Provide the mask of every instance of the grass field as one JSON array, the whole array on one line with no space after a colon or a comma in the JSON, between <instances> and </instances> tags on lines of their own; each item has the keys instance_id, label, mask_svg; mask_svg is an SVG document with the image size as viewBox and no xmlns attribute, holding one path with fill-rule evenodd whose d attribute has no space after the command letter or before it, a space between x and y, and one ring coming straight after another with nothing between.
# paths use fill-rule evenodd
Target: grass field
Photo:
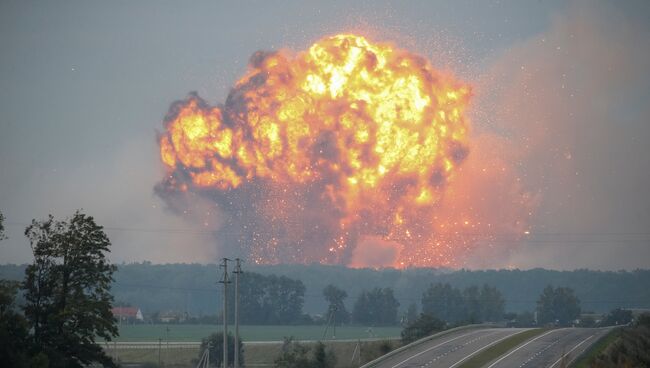
<instances>
[{"instance_id":1,"label":"grass field","mask_svg":"<svg viewBox=\"0 0 650 368\"><path fill-rule=\"evenodd\" d=\"M162 367L171 368L179 368L194 367L201 352L198 346L178 348L169 348L162 342L159 347L131 348L119 345L115 346L109 344L104 347L108 355L117 362L124 365L137 364L144 364L148 367L156 367L159 359ZM376 358L382 354L382 345L388 344L391 350L399 346L399 341L378 341L362 341L360 345L361 355L360 357L356 341L325 341L326 349L331 350L336 358L336 368L345 368L356 367ZM243 359L246 367L255 368L265 368L272 367L276 358L281 354L282 342L258 342L244 345ZM314 347L314 342L302 344L308 347Z\"/></svg>"},{"instance_id":2,"label":"grass field","mask_svg":"<svg viewBox=\"0 0 650 368\"><path fill-rule=\"evenodd\" d=\"M222 325L159 324L149 325L123 325L119 327L120 336L115 340L119 342L148 341L156 341L160 338L164 341L198 341L212 333L222 331ZM284 337L292 337L297 340L321 340L326 326L312 325L284 326L263 326L240 326L240 335L244 341L282 341ZM376 327L370 328L359 326L338 326L336 330L336 339L390 338L399 338L401 327ZM326 339L331 339L333 331L329 330ZM228 330L233 331L231 325Z\"/></svg>"}]
</instances>

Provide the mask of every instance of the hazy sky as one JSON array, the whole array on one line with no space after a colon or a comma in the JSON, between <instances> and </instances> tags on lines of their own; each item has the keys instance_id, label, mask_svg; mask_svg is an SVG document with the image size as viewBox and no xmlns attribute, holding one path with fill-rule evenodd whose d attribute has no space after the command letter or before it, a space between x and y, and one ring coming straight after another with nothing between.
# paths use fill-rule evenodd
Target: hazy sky
<instances>
[{"instance_id":1,"label":"hazy sky","mask_svg":"<svg viewBox=\"0 0 650 368\"><path fill-rule=\"evenodd\" d=\"M114 245L112 259L116 261L213 262L219 255L210 234L201 225L167 212L152 189L165 173L159 159L156 134L170 103L194 90L213 103L223 101L234 81L244 73L250 55L257 50L304 49L322 36L354 30L379 40L389 40L428 58L434 66L449 70L475 87L471 115L476 140L487 134L500 137L499 150L481 152L508 160L518 172L518 180L534 201L530 226L538 236L511 249L507 256L490 257L489 248L477 253L467 264L472 267L621 268L650 267L650 103L650 2L536 1L284 2L191 2L134 1L111 2L69 1L56 2L2 1L0 7L0 209L7 219L8 240L0 242L0 263L30 262L30 248L21 231L32 218L69 215L81 207L105 227Z\"/></svg>"}]
</instances>

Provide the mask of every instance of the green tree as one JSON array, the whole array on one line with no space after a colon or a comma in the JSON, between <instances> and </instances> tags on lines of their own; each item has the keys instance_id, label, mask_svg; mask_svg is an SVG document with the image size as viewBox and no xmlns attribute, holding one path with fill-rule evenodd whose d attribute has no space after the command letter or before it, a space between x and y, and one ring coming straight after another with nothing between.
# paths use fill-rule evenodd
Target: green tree
<instances>
[{"instance_id":1,"label":"green tree","mask_svg":"<svg viewBox=\"0 0 650 368\"><path fill-rule=\"evenodd\" d=\"M110 242L101 226L97 225L93 218L77 211L68 221L56 221L50 215L47 220L38 222L34 219L24 232L32 247L34 262L27 267L24 285L26 303L24 310L30 328L34 332L32 337L35 349L48 357L50 368L67 367L82 367L95 363L111 367L116 366L95 340L98 336L109 341L118 334L116 322L111 312L111 303L113 298L110 293L110 285L113 280L112 275L117 268L106 259L105 255L109 250Z\"/></svg>"},{"instance_id":2,"label":"green tree","mask_svg":"<svg viewBox=\"0 0 650 368\"><path fill-rule=\"evenodd\" d=\"M484 305L480 302L482 302L482 296L481 292L477 286L471 286L463 290L462 295L463 299L465 316L464 320L466 320L471 323L475 323L480 322L484 320Z\"/></svg>"},{"instance_id":3,"label":"green tree","mask_svg":"<svg viewBox=\"0 0 650 368\"><path fill-rule=\"evenodd\" d=\"M312 363L308 355L310 348L295 341L290 337L284 339L284 341L280 356L278 356L274 362L276 368L312 368Z\"/></svg>"},{"instance_id":4,"label":"green tree","mask_svg":"<svg viewBox=\"0 0 650 368\"><path fill-rule=\"evenodd\" d=\"M449 284L436 283L430 285L428 289L422 294L422 313L435 316L448 323L455 324L467 320L467 314L462 295L460 291Z\"/></svg>"},{"instance_id":5,"label":"green tree","mask_svg":"<svg viewBox=\"0 0 650 368\"><path fill-rule=\"evenodd\" d=\"M333 368L336 364L336 357L331 349L327 349L325 345L322 342L318 341L314 348L313 363L310 367L317 368Z\"/></svg>"},{"instance_id":6,"label":"green tree","mask_svg":"<svg viewBox=\"0 0 650 368\"><path fill-rule=\"evenodd\" d=\"M632 311L619 308L616 308L608 313L605 317L601 322L602 326L627 325L631 322L633 318Z\"/></svg>"},{"instance_id":7,"label":"green tree","mask_svg":"<svg viewBox=\"0 0 650 368\"><path fill-rule=\"evenodd\" d=\"M641 314L636 318L636 326L639 326L644 327L650 329L650 313L646 312Z\"/></svg>"},{"instance_id":8,"label":"green tree","mask_svg":"<svg viewBox=\"0 0 650 368\"><path fill-rule=\"evenodd\" d=\"M406 323L409 324L417 320L418 318L418 311L417 304L415 303L411 303L408 308L406 314Z\"/></svg>"},{"instance_id":9,"label":"green tree","mask_svg":"<svg viewBox=\"0 0 650 368\"><path fill-rule=\"evenodd\" d=\"M407 344L444 329L445 323L437 318L426 314L421 314L417 319L411 322L405 327L401 333L402 343Z\"/></svg>"},{"instance_id":10,"label":"green tree","mask_svg":"<svg viewBox=\"0 0 650 368\"><path fill-rule=\"evenodd\" d=\"M268 324L267 320L273 312L265 310L269 307L265 301L265 290L268 282L266 277L260 274L252 272L246 272L240 275L240 282L239 295L240 301L239 310L242 323L251 324ZM234 293L233 287L229 289ZM235 301L234 297L229 300ZM234 306L229 310L234 310Z\"/></svg>"},{"instance_id":11,"label":"green tree","mask_svg":"<svg viewBox=\"0 0 650 368\"><path fill-rule=\"evenodd\" d=\"M560 287L554 288L550 285L544 289L537 302L538 322L542 324L552 323L562 325L568 325L574 320L578 318L580 314L580 301L574 294L572 289L565 287Z\"/></svg>"},{"instance_id":12,"label":"green tree","mask_svg":"<svg viewBox=\"0 0 650 368\"><path fill-rule=\"evenodd\" d=\"M344 300L347 296L347 294L344 290L340 289L335 286L330 284L326 286L323 290L323 294L325 298L328 303L328 308L326 312L326 319L333 315L334 317L334 323L340 324L344 324L348 323L350 319L350 315L345 307Z\"/></svg>"},{"instance_id":13,"label":"green tree","mask_svg":"<svg viewBox=\"0 0 650 368\"><path fill-rule=\"evenodd\" d=\"M533 313L528 311L526 311L515 315L512 327L530 327L535 326L535 317Z\"/></svg>"},{"instance_id":14,"label":"green tree","mask_svg":"<svg viewBox=\"0 0 650 368\"><path fill-rule=\"evenodd\" d=\"M0 280L0 362L9 367L21 368L30 366L29 361L29 342L27 321L18 311L15 304L15 298L18 287L18 282L5 280Z\"/></svg>"},{"instance_id":15,"label":"green tree","mask_svg":"<svg viewBox=\"0 0 650 368\"><path fill-rule=\"evenodd\" d=\"M0 240L2 240L6 239L6 236L4 226L4 220L5 220L4 216L1 211L0 214Z\"/></svg>"},{"instance_id":16,"label":"green tree","mask_svg":"<svg viewBox=\"0 0 650 368\"><path fill-rule=\"evenodd\" d=\"M492 287L485 285L481 288L479 297L480 313L479 321L483 322L488 321L495 322L503 319L505 305L505 301L499 290L495 287Z\"/></svg>"},{"instance_id":17,"label":"green tree","mask_svg":"<svg viewBox=\"0 0 650 368\"><path fill-rule=\"evenodd\" d=\"M291 337L284 339L281 353L275 361L275 367L280 368L333 368L336 364L336 358L332 350L327 348L321 341L317 342L313 349L312 355L310 354L311 348L296 342Z\"/></svg>"},{"instance_id":18,"label":"green tree","mask_svg":"<svg viewBox=\"0 0 650 368\"><path fill-rule=\"evenodd\" d=\"M223 361L223 331L218 333L214 333L202 340L200 351L202 353L205 349L209 347L209 360L211 366L220 367ZM228 365L232 366L234 362L235 342L234 336L230 333L228 333ZM244 365L243 343L240 337L237 345L239 350L240 364Z\"/></svg>"},{"instance_id":19,"label":"green tree","mask_svg":"<svg viewBox=\"0 0 650 368\"><path fill-rule=\"evenodd\" d=\"M296 323L301 319L304 302L304 294L306 289L302 281L289 278L285 276L279 276L271 275L266 277L268 280L267 293L269 304L273 306L274 312L273 317L267 322L273 324L289 324Z\"/></svg>"},{"instance_id":20,"label":"green tree","mask_svg":"<svg viewBox=\"0 0 650 368\"><path fill-rule=\"evenodd\" d=\"M397 314L399 303L394 296L392 288L375 288L369 291L363 291L359 296L353 308L353 318L356 323L370 325L394 325L397 321Z\"/></svg>"}]
</instances>

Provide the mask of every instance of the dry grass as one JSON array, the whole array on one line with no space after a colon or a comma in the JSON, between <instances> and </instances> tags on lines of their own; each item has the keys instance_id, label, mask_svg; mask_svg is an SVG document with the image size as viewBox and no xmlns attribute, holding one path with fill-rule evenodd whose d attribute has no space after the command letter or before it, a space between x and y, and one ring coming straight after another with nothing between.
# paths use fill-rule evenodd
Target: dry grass
<instances>
[{"instance_id":1,"label":"dry grass","mask_svg":"<svg viewBox=\"0 0 650 368\"><path fill-rule=\"evenodd\" d=\"M244 350L244 361L247 367L272 367L275 360L281 352L282 343L265 343L263 344L248 344ZM107 353L121 364L130 364L137 363L155 367L158 362L159 352L158 348L136 349L118 348L116 349L107 348ZM160 350L160 360L162 366L175 368L188 367L194 367L199 355L199 348L166 348L163 343ZM337 359L337 368L357 367L359 360L358 352L355 353L356 342L326 341L327 348L332 349ZM370 342L361 342L361 365L385 353L387 349L392 350L398 346L398 341L374 341ZM352 362L353 353L356 355ZM314 343L307 343L308 347Z\"/></svg>"}]
</instances>

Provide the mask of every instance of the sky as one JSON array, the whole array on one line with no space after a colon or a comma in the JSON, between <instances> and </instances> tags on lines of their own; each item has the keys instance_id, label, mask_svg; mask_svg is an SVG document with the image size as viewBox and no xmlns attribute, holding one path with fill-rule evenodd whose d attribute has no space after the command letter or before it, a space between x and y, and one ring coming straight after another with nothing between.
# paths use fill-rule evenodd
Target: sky
<instances>
[{"instance_id":1,"label":"sky","mask_svg":"<svg viewBox=\"0 0 650 368\"><path fill-rule=\"evenodd\" d=\"M215 104L225 99L236 80L245 73L250 56L257 50L302 50L326 35L356 31L373 39L386 40L427 58L435 66L472 85L474 95L469 114L475 148L468 158L465 171L478 168L487 157L509 164L517 188L491 188L497 177L481 183L467 181L466 186L488 185L490 190L526 192L530 237L507 247L507 252L495 252L489 247L478 248L464 263L469 268L503 267L568 269L588 268L612 270L650 267L650 144L650 22L650 4L644 1L538 1L414 1L408 2L360 1L202 2L130 1L106 2L72 1L41 3L26 1L0 2L0 210L5 216L8 239L0 242L0 263L26 263L32 259L28 240L22 234L28 222L51 215L62 218L81 208L104 226L113 244L111 259L117 262L214 262L223 255L203 223L172 213L152 189L166 173L159 157L157 138L170 103L194 91ZM509 218L500 208L496 217Z\"/></svg>"}]
</instances>

